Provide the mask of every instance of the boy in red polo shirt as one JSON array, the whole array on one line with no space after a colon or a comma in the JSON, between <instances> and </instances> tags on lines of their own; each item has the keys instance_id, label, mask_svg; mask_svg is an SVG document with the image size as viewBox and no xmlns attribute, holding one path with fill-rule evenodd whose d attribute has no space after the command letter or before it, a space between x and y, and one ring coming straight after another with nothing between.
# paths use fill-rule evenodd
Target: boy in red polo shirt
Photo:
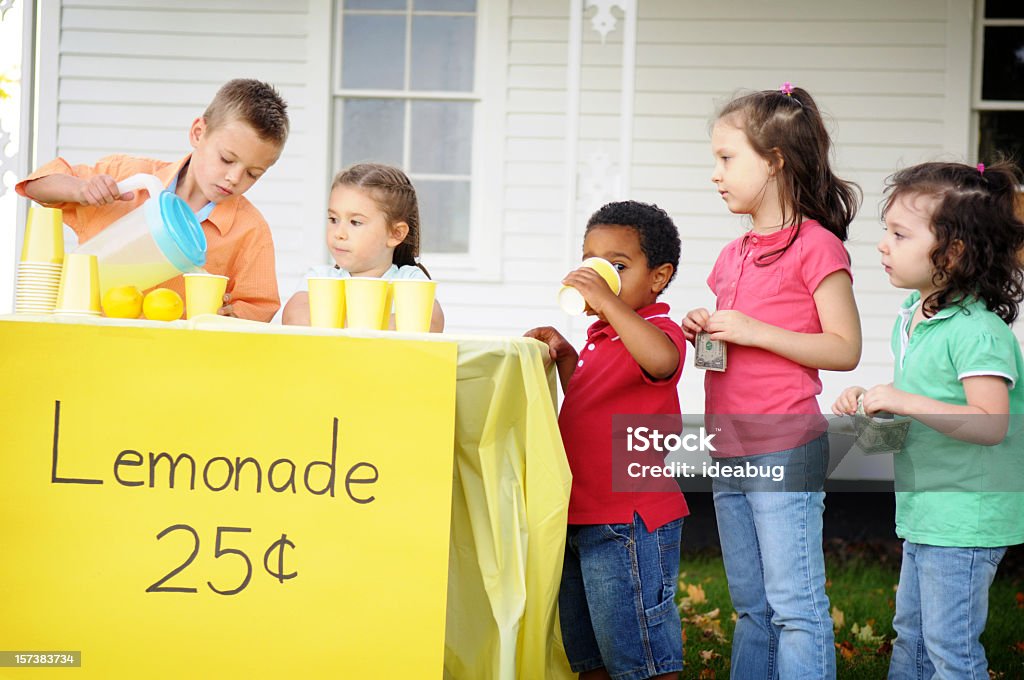
<instances>
[{"instance_id":1,"label":"boy in red polo shirt","mask_svg":"<svg viewBox=\"0 0 1024 680\"><path fill-rule=\"evenodd\" d=\"M205 271L229 277L226 303L219 313L259 321L270 321L280 307L271 230L260 212L242 195L278 160L290 130L286 103L271 85L255 80L235 79L222 86L201 117L195 118L187 135L194 152L175 162L122 155L105 156L95 165L70 165L62 157L47 163L16 185L16 192L48 207L62 209L64 222L74 230L82 244L148 199L148 194L136 191L123 194L117 191L117 182L137 173L151 174L188 203L200 222L207 241ZM179 276L160 284L184 296L184 280Z\"/></svg>"},{"instance_id":2,"label":"boy in red polo shirt","mask_svg":"<svg viewBox=\"0 0 1024 680\"><path fill-rule=\"evenodd\" d=\"M612 456L614 414L680 414L677 387L687 348L681 327L669 319L669 306L656 300L675 275L680 253L678 230L667 213L654 205L629 201L606 204L593 215L586 226L582 257L602 257L618 269L622 287L617 297L596 270L582 267L568 274L562 283L578 289L587 302L587 313L599 317L589 328L587 341L579 355L556 329L543 326L525 334L547 343L565 394L558 422L573 478L568 515L568 528L559 603L563 642L573 671L585 678L674 678L683 667L681 627L674 600L678 572L682 519L689 512L678 486L669 491L613 491Z\"/></svg>"}]
</instances>

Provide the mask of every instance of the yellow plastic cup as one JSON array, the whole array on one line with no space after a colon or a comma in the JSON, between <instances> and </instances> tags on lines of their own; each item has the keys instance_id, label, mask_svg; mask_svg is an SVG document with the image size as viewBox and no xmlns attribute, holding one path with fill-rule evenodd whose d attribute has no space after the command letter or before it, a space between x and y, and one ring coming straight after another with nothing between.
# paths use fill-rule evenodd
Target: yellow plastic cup
<instances>
[{"instance_id":1,"label":"yellow plastic cup","mask_svg":"<svg viewBox=\"0 0 1024 680\"><path fill-rule=\"evenodd\" d=\"M218 275L204 272L184 274L186 311L186 320L202 314L216 314L222 306L228 280L228 276Z\"/></svg>"},{"instance_id":2,"label":"yellow plastic cup","mask_svg":"<svg viewBox=\"0 0 1024 680\"><path fill-rule=\"evenodd\" d=\"M101 311L98 261L96 256L90 254L70 253L65 256L55 312L63 311L92 314L99 314Z\"/></svg>"},{"instance_id":3,"label":"yellow plastic cup","mask_svg":"<svg viewBox=\"0 0 1024 680\"><path fill-rule=\"evenodd\" d=\"M394 286L392 281L386 281L388 285L386 299L382 316L381 324L380 328L387 331L390 327L390 323L394 302Z\"/></svg>"},{"instance_id":4,"label":"yellow plastic cup","mask_svg":"<svg viewBox=\"0 0 1024 680\"><path fill-rule=\"evenodd\" d=\"M596 270L608 284L614 294L618 295L621 289L621 280L617 269L607 260L597 257L586 258L579 267L587 267ZM580 291L571 286L563 285L558 294L558 302L563 311L569 314L576 315L584 313L586 309L586 301Z\"/></svg>"},{"instance_id":5,"label":"yellow plastic cup","mask_svg":"<svg viewBox=\"0 0 1024 680\"><path fill-rule=\"evenodd\" d=\"M62 264L64 260L63 222L61 210L35 206L30 206L27 218L21 256L21 262Z\"/></svg>"},{"instance_id":6,"label":"yellow plastic cup","mask_svg":"<svg viewBox=\"0 0 1024 680\"><path fill-rule=\"evenodd\" d=\"M396 328L399 332L429 332L433 309L437 282L425 280L397 280L393 282Z\"/></svg>"},{"instance_id":7,"label":"yellow plastic cup","mask_svg":"<svg viewBox=\"0 0 1024 680\"><path fill-rule=\"evenodd\" d=\"M389 311L386 306L389 289L389 282L382 279L363 277L354 277L345 280L345 291L347 322L348 328L357 329L384 330L386 326L384 322L385 314Z\"/></svg>"},{"instance_id":8,"label":"yellow plastic cup","mask_svg":"<svg viewBox=\"0 0 1024 680\"><path fill-rule=\"evenodd\" d=\"M309 293L310 317L310 326L324 328L343 328L345 319L346 307L345 279L330 277L309 277L307 281Z\"/></svg>"}]
</instances>

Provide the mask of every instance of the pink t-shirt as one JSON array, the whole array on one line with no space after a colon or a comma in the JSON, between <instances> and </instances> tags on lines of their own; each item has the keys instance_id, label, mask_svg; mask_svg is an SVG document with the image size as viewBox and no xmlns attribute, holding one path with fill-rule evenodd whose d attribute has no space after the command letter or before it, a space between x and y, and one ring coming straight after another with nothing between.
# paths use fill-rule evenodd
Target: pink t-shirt
<instances>
[{"instance_id":1,"label":"pink t-shirt","mask_svg":"<svg viewBox=\"0 0 1024 680\"><path fill-rule=\"evenodd\" d=\"M728 244L721 252L707 280L709 287L717 295L717 310L736 310L761 321L796 332L813 334L823 332L812 295L823 279L833 272L844 271L852 278L849 255L840 240L816 221L810 220L800 224L797 238L783 255L770 257L767 266L756 266L756 259L784 246L792 235L792 228L765 235L750 232ZM741 434L742 450L722 451L723 455L747 455L777 451L793 447L818 436L821 430L806 424L824 422L816 397L822 391L817 369L809 368L764 349L728 344L726 372L707 371L705 378L706 414L765 415L752 430ZM795 441L785 425L798 423L800 428L808 432L802 441ZM777 425L772 418L808 414L814 418L779 418ZM724 445L729 438L726 431L718 439Z\"/></svg>"}]
</instances>

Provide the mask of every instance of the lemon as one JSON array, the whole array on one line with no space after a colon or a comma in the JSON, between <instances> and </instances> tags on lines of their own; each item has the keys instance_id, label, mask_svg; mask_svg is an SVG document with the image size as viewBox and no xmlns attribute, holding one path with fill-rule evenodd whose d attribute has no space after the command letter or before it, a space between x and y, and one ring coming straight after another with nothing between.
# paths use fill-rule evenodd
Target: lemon
<instances>
[{"instance_id":1,"label":"lemon","mask_svg":"<svg viewBox=\"0 0 1024 680\"><path fill-rule=\"evenodd\" d=\"M110 288L103 294L101 302L103 310L106 316L112 318L138 318L142 312L143 306L143 297L138 288L132 285L126 285Z\"/></svg>"},{"instance_id":2,"label":"lemon","mask_svg":"<svg viewBox=\"0 0 1024 680\"><path fill-rule=\"evenodd\" d=\"M170 321L179 319L183 311L183 301L179 294L172 290L164 288L151 290L145 297L142 304L142 309L146 318L151 320Z\"/></svg>"}]
</instances>

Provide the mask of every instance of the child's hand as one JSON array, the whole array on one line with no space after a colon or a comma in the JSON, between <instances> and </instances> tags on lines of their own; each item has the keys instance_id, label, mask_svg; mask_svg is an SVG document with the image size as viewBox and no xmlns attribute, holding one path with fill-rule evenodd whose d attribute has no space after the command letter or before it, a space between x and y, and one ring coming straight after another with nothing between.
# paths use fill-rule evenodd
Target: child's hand
<instances>
[{"instance_id":1,"label":"child's hand","mask_svg":"<svg viewBox=\"0 0 1024 680\"><path fill-rule=\"evenodd\" d=\"M569 342L552 326L535 328L524 333L524 337L528 337L536 339L548 345L550 359L556 362L560 359L567 357L575 357L576 352Z\"/></svg>"},{"instance_id":2,"label":"child's hand","mask_svg":"<svg viewBox=\"0 0 1024 680\"><path fill-rule=\"evenodd\" d=\"M843 391L832 406L832 412L836 415L840 416L845 415L852 415L856 414L858 398L865 393L865 389L858 386L852 386Z\"/></svg>"},{"instance_id":3,"label":"child's hand","mask_svg":"<svg viewBox=\"0 0 1024 680\"><path fill-rule=\"evenodd\" d=\"M864 392L863 402L864 410L868 416L880 412L891 413L895 415L905 415L903 405L907 401L908 393L897 389L891 383L877 385Z\"/></svg>"},{"instance_id":4,"label":"child's hand","mask_svg":"<svg viewBox=\"0 0 1024 680\"><path fill-rule=\"evenodd\" d=\"M588 313L601 315L608 305L619 301L618 297L614 294L602 276L595 270L589 267L581 267L569 273L562 281L562 284L571 286L577 289L585 299Z\"/></svg>"},{"instance_id":5,"label":"child's hand","mask_svg":"<svg viewBox=\"0 0 1024 680\"><path fill-rule=\"evenodd\" d=\"M237 317L233 310L231 302L231 295L227 292L223 297L223 301L225 304L218 310L217 314L230 317Z\"/></svg>"},{"instance_id":6,"label":"child's hand","mask_svg":"<svg viewBox=\"0 0 1024 680\"><path fill-rule=\"evenodd\" d=\"M706 308L699 308L689 311L680 324L684 333L685 338L692 344L695 340L697 333L706 330L710 314Z\"/></svg>"},{"instance_id":7,"label":"child's hand","mask_svg":"<svg viewBox=\"0 0 1024 680\"><path fill-rule=\"evenodd\" d=\"M101 206L121 200L132 200L135 196L134 192L122 193L118 191L116 180L109 175L104 174L82 180L75 194L74 200L82 205Z\"/></svg>"},{"instance_id":8,"label":"child's hand","mask_svg":"<svg viewBox=\"0 0 1024 680\"><path fill-rule=\"evenodd\" d=\"M719 310L712 314L704 327L710 334L711 340L720 340L744 346L756 346L758 342L758 332L762 326L761 322L741 312L734 310Z\"/></svg>"}]
</instances>

